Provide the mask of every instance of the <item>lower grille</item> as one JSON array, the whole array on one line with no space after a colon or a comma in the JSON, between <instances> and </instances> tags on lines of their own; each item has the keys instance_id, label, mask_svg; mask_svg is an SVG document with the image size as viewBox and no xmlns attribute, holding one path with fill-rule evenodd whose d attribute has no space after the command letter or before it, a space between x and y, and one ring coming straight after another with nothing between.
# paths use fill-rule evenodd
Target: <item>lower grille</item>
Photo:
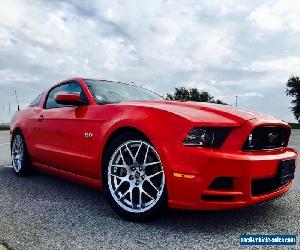
<instances>
[{"instance_id":1,"label":"lower grille","mask_svg":"<svg viewBox=\"0 0 300 250\"><path fill-rule=\"evenodd\" d=\"M279 182L277 177L274 177L265 179L257 180L253 180L252 183L252 195L255 196L261 195L265 194L270 193L278 189L282 186Z\"/></svg>"},{"instance_id":2,"label":"lower grille","mask_svg":"<svg viewBox=\"0 0 300 250\"><path fill-rule=\"evenodd\" d=\"M255 196L261 195L273 192L282 187L291 181L294 177L295 167L296 167L295 163L295 159L290 159L288 160L284 160L280 161L278 169L276 176L269 178L260 179L256 180L252 180L251 187L252 195Z\"/></svg>"},{"instance_id":3,"label":"lower grille","mask_svg":"<svg viewBox=\"0 0 300 250\"><path fill-rule=\"evenodd\" d=\"M202 195L202 200L206 201L215 202L225 202L234 201L234 197L230 195Z\"/></svg>"}]
</instances>

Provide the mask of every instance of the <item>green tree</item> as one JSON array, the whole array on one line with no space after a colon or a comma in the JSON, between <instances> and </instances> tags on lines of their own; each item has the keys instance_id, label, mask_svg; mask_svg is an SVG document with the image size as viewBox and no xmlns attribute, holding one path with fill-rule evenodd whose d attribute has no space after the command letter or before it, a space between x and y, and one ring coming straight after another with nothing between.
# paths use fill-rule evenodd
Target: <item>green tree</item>
<instances>
[{"instance_id":1,"label":"green tree","mask_svg":"<svg viewBox=\"0 0 300 250\"><path fill-rule=\"evenodd\" d=\"M291 103L292 103L293 106L290 108L292 111L296 119L300 122L300 78L297 76L292 76L288 79L287 84L286 95L291 96L294 98Z\"/></svg>"},{"instance_id":2,"label":"green tree","mask_svg":"<svg viewBox=\"0 0 300 250\"><path fill-rule=\"evenodd\" d=\"M203 102L207 102L221 104L227 105L224 102L218 99L216 99L206 91L200 91L196 88L192 88L178 87L180 88L175 88L175 89L174 93L169 93L166 95L166 99L170 100L181 101L186 101Z\"/></svg>"}]
</instances>

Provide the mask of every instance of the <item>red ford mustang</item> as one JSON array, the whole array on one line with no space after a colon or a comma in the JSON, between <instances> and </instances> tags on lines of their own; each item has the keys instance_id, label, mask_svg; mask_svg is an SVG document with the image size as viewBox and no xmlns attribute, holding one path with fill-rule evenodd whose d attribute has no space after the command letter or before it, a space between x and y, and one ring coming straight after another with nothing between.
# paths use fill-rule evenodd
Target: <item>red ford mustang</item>
<instances>
[{"instance_id":1,"label":"red ford mustang","mask_svg":"<svg viewBox=\"0 0 300 250\"><path fill-rule=\"evenodd\" d=\"M13 170L19 176L27 175L33 169L41 170L71 179L103 190L112 208L126 219L140 220L152 217L167 207L187 209L206 210L226 209L243 207L273 199L286 193L291 187L295 169L297 154L295 150L287 147L290 135L289 125L272 117L227 106L203 103L166 101L154 93L139 87L116 82L78 78L74 78L59 83L35 99L28 108L15 114L11 122L11 149Z\"/></svg>"}]
</instances>

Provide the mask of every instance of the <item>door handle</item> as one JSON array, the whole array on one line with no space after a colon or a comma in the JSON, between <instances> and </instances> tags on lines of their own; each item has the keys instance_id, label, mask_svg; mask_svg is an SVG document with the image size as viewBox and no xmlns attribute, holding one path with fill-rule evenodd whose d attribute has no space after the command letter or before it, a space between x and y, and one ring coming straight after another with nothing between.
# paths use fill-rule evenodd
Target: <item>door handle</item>
<instances>
[{"instance_id":1,"label":"door handle","mask_svg":"<svg viewBox=\"0 0 300 250\"><path fill-rule=\"evenodd\" d=\"M37 119L39 121L45 120L44 119L44 115L40 115Z\"/></svg>"}]
</instances>

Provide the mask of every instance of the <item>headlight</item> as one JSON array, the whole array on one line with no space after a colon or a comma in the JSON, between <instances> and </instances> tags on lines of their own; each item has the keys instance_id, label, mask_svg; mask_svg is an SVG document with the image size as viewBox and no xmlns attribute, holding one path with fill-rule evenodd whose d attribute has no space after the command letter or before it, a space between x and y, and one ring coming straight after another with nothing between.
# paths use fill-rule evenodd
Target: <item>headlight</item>
<instances>
[{"instance_id":1,"label":"headlight","mask_svg":"<svg viewBox=\"0 0 300 250\"><path fill-rule=\"evenodd\" d=\"M226 128L220 127L221 128L215 127L200 127L198 128L192 128L188 134L187 135L183 143L184 145L189 146L214 147L217 148L222 146L230 131L230 128Z\"/></svg>"}]
</instances>

